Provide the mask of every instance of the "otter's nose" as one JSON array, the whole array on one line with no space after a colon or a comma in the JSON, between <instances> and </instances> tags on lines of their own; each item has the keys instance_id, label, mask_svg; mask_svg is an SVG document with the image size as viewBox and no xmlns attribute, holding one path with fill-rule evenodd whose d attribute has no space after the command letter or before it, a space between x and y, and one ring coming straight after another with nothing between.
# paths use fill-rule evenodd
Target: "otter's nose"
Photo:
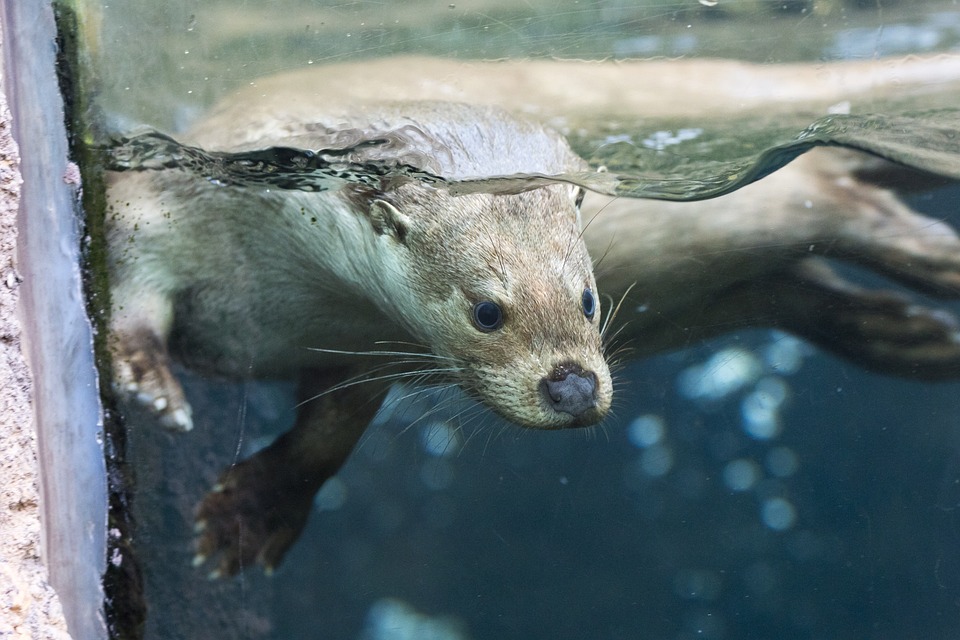
<instances>
[{"instance_id":1,"label":"otter's nose","mask_svg":"<svg viewBox=\"0 0 960 640\"><path fill-rule=\"evenodd\" d=\"M547 401L557 411L566 413L579 418L597 406L597 385L596 376L593 372L585 371L579 365L571 363L565 363L554 368L550 375L542 380L541 387Z\"/></svg>"}]
</instances>

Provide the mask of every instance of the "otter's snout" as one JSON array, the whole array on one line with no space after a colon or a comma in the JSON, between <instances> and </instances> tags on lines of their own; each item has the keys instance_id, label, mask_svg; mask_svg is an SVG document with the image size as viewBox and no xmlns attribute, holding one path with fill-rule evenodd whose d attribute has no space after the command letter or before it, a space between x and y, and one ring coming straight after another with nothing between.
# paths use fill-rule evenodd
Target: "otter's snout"
<instances>
[{"instance_id":1,"label":"otter's snout","mask_svg":"<svg viewBox=\"0 0 960 640\"><path fill-rule=\"evenodd\" d=\"M574 417L580 419L586 418L597 407L597 377L593 372L585 371L578 364L567 363L556 366L549 376L544 378L541 383L542 392L548 404L557 411L569 414Z\"/></svg>"}]
</instances>

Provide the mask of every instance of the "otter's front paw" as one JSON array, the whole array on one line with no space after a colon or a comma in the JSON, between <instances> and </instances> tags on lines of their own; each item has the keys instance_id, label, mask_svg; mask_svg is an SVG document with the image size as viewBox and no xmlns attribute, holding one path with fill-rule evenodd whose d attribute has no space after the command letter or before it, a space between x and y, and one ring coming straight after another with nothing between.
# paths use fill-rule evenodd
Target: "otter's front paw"
<instances>
[{"instance_id":1,"label":"otter's front paw","mask_svg":"<svg viewBox=\"0 0 960 640\"><path fill-rule=\"evenodd\" d=\"M196 518L197 548L194 565L199 567L216 555L216 566L210 573L211 579L234 574L245 567L259 562L269 575L302 531L310 511L316 487L295 477L286 467L269 464L262 453L242 462L223 473L219 481L199 505Z\"/></svg>"},{"instance_id":2,"label":"otter's front paw","mask_svg":"<svg viewBox=\"0 0 960 640\"><path fill-rule=\"evenodd\" d=\"M146 331L114 336L112 343L114 375L114 384L117 391L130 397L156 415L163 426L178 431L189 431L193 427L191 407L185 398L181 385L170 370L170 360L159 338Z\"/></svg>"}]
</instances>

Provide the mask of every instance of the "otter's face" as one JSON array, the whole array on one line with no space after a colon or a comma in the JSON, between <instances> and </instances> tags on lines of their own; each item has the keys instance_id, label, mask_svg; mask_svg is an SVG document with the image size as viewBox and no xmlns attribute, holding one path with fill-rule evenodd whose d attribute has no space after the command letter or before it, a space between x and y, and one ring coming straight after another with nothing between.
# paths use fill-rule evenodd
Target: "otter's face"
<instances>
[{"instance_id":1,"label":"otter's face","mask_svg":"<svg viewBox=\"0 0 960 640\"><path fill-rule=\"evenodd\" d=\"M407 185L396 192L398 207L381 201L371 208L381 222L387 219L393 241L403 244L401 267L409 284L408 299L397 302L404 323L417 338L428 342L437 355L450 358L460 385L510 421L526 427L548 429L591 425L603 419L610 407L613 392L609 370L602 352L600 300L587 251L580 237L579 189L558 184L515 195L478 194L454 197L442 191Z\"/></svg>"}]
</instances>

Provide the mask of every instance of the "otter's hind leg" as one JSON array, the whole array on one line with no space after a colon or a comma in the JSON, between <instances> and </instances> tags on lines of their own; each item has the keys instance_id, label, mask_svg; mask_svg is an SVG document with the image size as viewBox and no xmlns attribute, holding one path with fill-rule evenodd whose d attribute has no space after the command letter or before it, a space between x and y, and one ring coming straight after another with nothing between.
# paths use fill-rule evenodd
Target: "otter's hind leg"
<instances>
[{"instance_id":1,"label":"otter's hind leg","mask_svg":"<svg viewBox=\"0 0 960 640\"><path fill-rule=\"evenodd\" d=\"M960 298L960 238L952 227L944 221L917 213L899 199L894 192L866 181L854 173L850 175L841 174L821 181L822 193L829 195L838 206L837 214L842 220L836 239L817 244L813 251L825 249L824 254L862 264L919 291L939 297ZM846 156L836 152L829 160L843 161ZM885 176L893 178L896 167L890 167ZM851 161L870 162L852 154Z\"/></svg>"},{"instance_id":2,"label":"otter's hind leg","mask_svg":"<svg viewBox=\"0 0 960 640\"><path fill-rule=\"evenodd\" d=\"M948 311L917 305L907 296L896 291L870 290L858 286L837 275L825 260L813 257L803 260L789 268L753 282L743 283L726 294L714 308L711 317L749 317L751 325L776 327L798 335L826 349L875 371L912 378L935 380L957 378L960 374L960 321Z\"/></svg>"},{"instance_id":3,"label":"otter's hind leg","mask_svg":"<svg viewBox=\"0 0 960 640\"><path fill-rule=\"evenodd\" d=\"M785 292L784 303L795 308L783 317L782 327L834 352L879 372L921 379L950 379L960 376L960 321L947 310L921 306L900 292L864 289L841 278L823 261L811 259L800 262L793 271L794 281Z\"/></svg>"},{"instance_id":4,"label":"otter's hind leg","mask_svg":"<svg viewBox=\"0 0 960 640\"><path fill-rule=\"evenodd\" d=\"M245 567L259 562L268 573L277 566L291 545L296 541L307 521L315 495L325 481L334 475L345 461L379 407L388 388L378 383L364 383L329 391L348 378L349 370L338 370L335 374L307 372L302 375L299 394L301 403L294 427L258 453L223 472L216 485L200 504L197 511L197 555L194 562L199 566L215 555L217 565L210 575L216 577L233 574Z\"/></svg>"}]
</instances>

